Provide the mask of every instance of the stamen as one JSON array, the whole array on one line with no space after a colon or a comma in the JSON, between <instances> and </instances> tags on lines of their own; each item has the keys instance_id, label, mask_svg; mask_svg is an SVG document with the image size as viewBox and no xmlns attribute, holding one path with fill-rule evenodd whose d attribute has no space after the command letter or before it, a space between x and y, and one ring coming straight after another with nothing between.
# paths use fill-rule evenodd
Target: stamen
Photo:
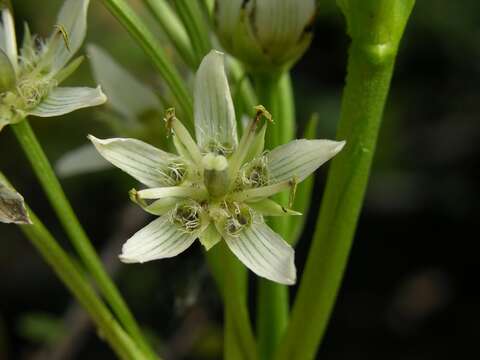
<instances>
[{"instance_id":1,"label":"stamen","mask_svg":"<svg viewBox=\"0 0 480 360\"><path fill-rule=\"evenodd\" d=\"M176 186L172 187L153 188L137 191L137 198L142 199L158 199L168 197L175 197L192 198L198 200L202 200L207 197L207 193L205 189L201 187L185 186Z\"/></svg>"},{"instance_id":2,"label":"stamen","mask_svg":"<svg viewBox=\"0 0 480 360\"><path fill-rule=\"evenodd\" d=\"M191 233L197 231L201 227L202 223L202 207L196 202L192 201L190 202L181 204L177 204L172 212L170 217L170 221L174 224L179 227L180 230L187 233Z\"/></svg>"},{"instance_id":3,"label":"stamen","mask_svg":"<svg viewBox=\"0 0 480 360\"><path fill-rule=\"evenodd\" d=\"M199 166L201 166L202 157L201 152L198 146L193 139L188 131L180 121L176 117L174 107L166 110L165 118L166 126L169 131L173 131L178 138L178 139L184 146L188 152L193 161Z\"/></svg>"},{"instance_id":4,"label":"stamen","mask_svg":"<svg viewBox=\"0 0 480 360\"><path fill-rule=\"evenodd\" d=\"M288 180L271 185L242 191L235 193L230 198L235 201L249 201L254 202L269 197L286 189L296 186L296 181L292 180Z\"/></svg>"},{"instance_id":5,"label":"stamen","mask_svg":"<svg viewBox=\"0 0 480 360\"><path fill-rule=\"evenodd\" d=\"M228 214L224 224L224 231L228 234L232 236L236 236L240 234L244 228L251 225L253 221L253 215L252 211L249 207L244 205L242 206L235 202L229 203L225 202L226 210Z\"/></svg>"},{"instance_id":6,"label":"stamen","mask_svg":"<svg viewBox=\"0 0 480 360\"><path fill-rule=\"evenodd\" d=\"M273 122L271 115L261 104L255 107L256 111L256 115L251 121L247 129L243 135L240 141L238 148L232 156L230 162L230 175L232 179L235 179L237 173L241 167L255 138L256 131L261 118L265 117L268 121ZM230 188L236 184L233 180L231 185L230 183Z\"/></svg>"}]
</instances>

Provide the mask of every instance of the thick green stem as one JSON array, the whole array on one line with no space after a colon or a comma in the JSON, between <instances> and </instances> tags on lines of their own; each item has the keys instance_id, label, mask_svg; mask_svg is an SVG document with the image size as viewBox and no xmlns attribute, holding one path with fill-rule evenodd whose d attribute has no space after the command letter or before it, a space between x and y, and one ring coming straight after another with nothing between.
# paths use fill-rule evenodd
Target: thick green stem
<instances>
[{"instance_id":1,"label":"thick green stem","mask_svg":"<svg viewBox=\"0 0 480 360\"><path fill-rule=\"evenodd\" d=\"M105 5L127 30L143 49L151 60L169 87L172 93L182 110L187 119L187 123L193 128L193 106L191 96L186 86L184 81L179 73L168 59L161 45L144 23L132 9L125 0L102 0Z\"/></svg>"},{"instance_id":2,"label":"thick green stem","mask_svg":"<svg viewBox=\"0 0 480 360\"><path fill-rule=\"evenodd\" d=\"M248 360L253 360L257 359L256 346L250 322L247 303L245 296L246 291L245 274L246 269L234 256L223 241L217 245L223 256L224 280L223 284L224 294L225 327L224 336L224 360L235 360L239 359Z\"/></svg>"},{"instance_id":3,"label":"thick green stem","mask_svg":"<svg viewBox=\"0 0 480 360\"><path fill-rule=\"evenodd\" d=\"M367 55L364 46L357 46L354 40L350 52L347 79L343 97L342 109L337 138L348 140L345 149L333 160L329 173L318 222L288 329L281 346L278 350L276 359L313 359L326 328L344 272L366 188L383 111L388 92L394 65L394 57L388 56L382 59L377 57L373 63Z\"/></svg>"},{"instance_id":4,"label":"thick green stem","mask_svg":"<svg viewBox=\"0 0 480 360\"><path fill-rule=\"evenodd\" d=\"M155 354L150 348L146 342L133 316L115 285L105 270L93 246L79 222L75 213L69 203L58 180L55 175L53 170L34 133L27 120L24 120L19 123L11 126L45 192L59 219L88 271L98 284L100 290L125 328L132 337L151 359L157 358Z\"/></svg>"},{"instance_id":5,"label":"thick green stem","mask_svg":"<svg viewBox=\"0 0 480 360\"><path fill-rule=\"evenodd\" d=\"M287 326L289 311L289 296L287 287L261 278L258 283L257 326L259 352L261 359L271 359L276 348ZM294 125L295 121L293 96L289 74L287 73L279 77L261 77L255 79L259 102L271 112L274 122L267 130L266 143L267 148L272 149L292 139L294 135ZM283 218L269 218L269 224L274 231L278 233L288 241L287 237L290 233L290 220L287 216ZM278 195L275 199L286 205L289 195L284 193Z\"/></svg>"}]
</instances>

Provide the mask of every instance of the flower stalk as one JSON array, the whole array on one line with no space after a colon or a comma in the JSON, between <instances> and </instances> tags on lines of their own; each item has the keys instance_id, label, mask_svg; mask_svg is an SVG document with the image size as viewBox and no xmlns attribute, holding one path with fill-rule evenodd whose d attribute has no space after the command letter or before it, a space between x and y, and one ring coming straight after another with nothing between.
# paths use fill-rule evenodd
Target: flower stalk
<instances>
[{"instance_id":1,"label":"flower stalk","mask_svg":"<svg viewBox=\"0 0 480 360\"><path fill-rule=\"evenodd\" d=\"M386 100L388 93L399 43L412 8L415 1L376 1L347 0L339 2L346 16L349 33L352 39L349 55L346 84L343 95L341 116L336 137L348 140L345 150L333 163L330 168L320 213L306 265L287 331L280 346L277 351L275 359L313 359L326 329L344 272L364 197Z\"/></svg>"},{"instance_id":2,"label":"flower stalk","mask_svg":"<svg viewBox=\"0 0 480 360\"><path fill-rule=\"evenodd\" d=\"M266 280L260 279L258 283L257 312L257 328L259 353L262 359L270 359L282 337L287 326L289 315L289 296L287 287ZM294 102L289 73L287 72L279 77L275 75L256 75L255 83L259 100L270 109L274 123L268 130L266 137L266 146L271 149L283 143L290 141L294 136ZM284 237L287 242L291 243L289 236L292 222L290 218L272 218L268 221L272 229ZM277 194L276 200L285 205L288 200L288 193ZM301 221L296 218L292 221Z\"/></svg>"},{"instance_id":3,"label":"flower stalk","mask_svg":"<svg viewBox=\"0 0 480 360\"><path fill-rule=\"evenodd\" d=\"M155 354L144 339L140 329L122 297L115 285L105 270L91 242L80 224L76 215L67 199L59 182L55 175L51 166L28 121L25 120L11 126L13 131L32 167L59 219L88 271L97 283L102 293L125 328L133 338L145 352L149 354L148 358L153 359L157 358Z\"/></svg>"},{"instance_id":4,"label":"flower stalk","mask_svg":"<svg viewBox=\"0 0 480 360\"><path fill-rule=\"evenodd\" d=\"M84 276L66 252L59 246L57 242L43 224L30 209L27 209L28 214L32 221L31 224L18 225L22 231L40 253L44 259L52 268L65 285L76 298L89 314L99 330L101 335L105 338L120 359L131 360L141 359L145 356L142 352L117 322L103 302L99 298ZM0 172L0 182L8 183L4 176Z\"/></svg>"}]
</instances>

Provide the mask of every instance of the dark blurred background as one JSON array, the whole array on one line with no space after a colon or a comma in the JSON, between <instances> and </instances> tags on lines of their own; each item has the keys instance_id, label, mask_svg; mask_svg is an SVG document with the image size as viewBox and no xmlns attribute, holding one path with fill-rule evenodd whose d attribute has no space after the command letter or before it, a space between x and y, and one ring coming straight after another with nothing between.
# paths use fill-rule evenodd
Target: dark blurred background
<instances>
[{"instance_id":1,"label":"dark blurred background","mask_svg":"<svg viewBox=\"0 0 480 360\"><path fill-rule=\"evenodd\" d=\"M477 342L480 317L477 271L478 259L475 243L479 238L474 229L479 217L480 87L480 1L418 0L401 46L367 196L345 279L318 359L358 359L424 360L480 357ZM155 343L173 359L221 359L222 335L221 304L198 245L174 259L127 267L116 260L122 242L149 220L139 210L129 206L127 191L136 184L120 171L106 171L62 180L65 189L96 247L104 254L128 303ZM0 225L0 359L113 359L112 353L97 337L62 285L15 226ZM314 111L320 114L319 137L333 138L338 117L345 70L348 41L344 31L344 22L333 1L322 0L313 45L293 71L299 128ZM156 88L163 87L147 58L98 1L91 5L87 42L99 43L136 76ZM32 118L31 123L53 163L66 152L86 142L86 134L109 135L109 130L98 119L98 110L81 110L66 117L49 119ZM8 128L0 134L0 167L66 248L70 247L20 148ZM14 0L19 35L26 20L35 32L45 36L50 33L61 0ZM304 235L297 249L297 266L302 270L322 191L317 191ZM87 61L68 83L94 85ZM324 189L325 168L317 173L317 189Z\"/></svg>"}]
</instances>

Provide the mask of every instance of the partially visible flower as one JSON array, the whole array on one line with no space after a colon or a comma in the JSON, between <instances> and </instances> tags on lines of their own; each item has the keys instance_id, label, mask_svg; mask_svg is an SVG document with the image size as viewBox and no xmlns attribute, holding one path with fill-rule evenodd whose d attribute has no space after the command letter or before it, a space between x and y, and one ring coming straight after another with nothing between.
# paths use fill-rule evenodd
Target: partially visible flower
<instances>
[{"instance_id":1,"label":"partially visible flower","mask_svg":"<svg viewBox=\"0 0 480 360\"><path fill-rule=\"evenodd\" d=\"M109 100L105 107L105 111L98 113L100 119L104 121L116 136L136 137L148 141L155 141L160 144L165 137L165 129L162 125L163 107L153 89L143 84L118 63L104 50L98 46L90 44L86 47L88 56L92 68L95 81L101 85ZM56 170L59 175L65 177L94 172L110 168L110 164L105 162L91 144L86 144L67 153L59 159L56 165Z\"/></svg>"},{"instance_id":2,"label":"partially visible flower","mask_svg":"<svg viewBox=\"0 0 480 360\"><path fill-rule=\"evenodd\" d=\"M312 27L316 11L315 0L217 0L215 11L216 30L222 45L227 51L242 61L251 72L264 73L278 72L290 68L303 54L309 46L312 36Z\"/></svg>"},{"instance_id":3,"label":"partially visible flower","mask_svg":"<svg viewBox=\"0 0 480 360\"><path fill-rule=\"evenodd\" d=\"M234 107L224 69L223 54L213 50L203 60L196 75L194 93L194 99L196 142L175 115L173 109L167 110L166 119L167 128L171 131L178 155L168 153L135 139L117 138L103 140L90 136L91 141L104 158L150 188L131 191L131 198L145 210L160 217L138 232L124 244L120 258L123 262L134 263L172 257L184 251L198 238L207 250L223 239L234 254L249 268L258 275L283 284L294 284L296 280L296 271L294 263L294 250L264 222L264 216L301 215L296 212L268 198L275 194L289 189L293 197L296 185L303 180L342 149L344 142L325 140L296 140L267 152L263 148L265 131L267 124L262 121L271 117L262 106L256 107L257 112L239 142L237 135Z\"/></svg>"},{"instance_id":4,"label":"partially visible flower","mask_svg":"<svg viewBox=\"0 0 480 360\"><path fill-rule=\"evenodd\" d=\"M0 175L0 222L4 223L27 224L31 224L31 221L28 215L25 205L23 197L4 183L3 184L1 173Z\"/></svg>"},{"instance_id":5,"label":"partially visible flower","mask_svg":"<svg viewBox=\"0 0 480 360\"><path fill-rule=\"evenodd\" d=\"M86 34L86 19L89 0L66 0L61 9L52 35L47 40L42 40L31 34L26 24L22 48L18 52L15 30L11 13L7 7L1 9L2 22L0 26L0 102L0 131L6 124L13 124L23 120L28 115L43 117L59 116L81 108L99 105L106 101L106 97L99 88L77 87L58 87L61 82L77 69L82 60L82 56L70 62L71 59L81 46Z\"/></svg>"}]
</instances>

